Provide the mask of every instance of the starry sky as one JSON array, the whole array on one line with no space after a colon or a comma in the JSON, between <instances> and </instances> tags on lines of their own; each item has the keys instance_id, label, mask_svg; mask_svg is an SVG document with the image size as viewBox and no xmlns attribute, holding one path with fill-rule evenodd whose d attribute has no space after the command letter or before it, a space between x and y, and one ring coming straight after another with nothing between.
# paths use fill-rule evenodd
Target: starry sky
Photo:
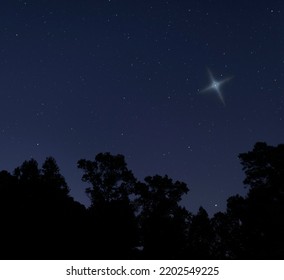
<instances>
[{"instance_id":1,"label":"starry sky","mask_svg":"<svg viewBox=\"0 0 284 280\"><path fill-rule=\"evenodd\" d=\"M210 214L225 210L227 198L232 195L246 193L242 182L244 177L238 157L239 153L251 150L256 141L264 141L271 145L283 144L284 132L284 2L280 0L237 1L229 0L95 0L2 0L0 6L0 169L11 171L24 161L34 157L41 165L47 156L54 156L71 190L71 196L88 206L88 199L84 192L88 184L81 182L82 173L77 168L77 161L82 158L93 160L98 152L107 152L124 155L128 166L139 179L157 174L164 175L187 183L190 191L181 203L195 213L201 204Z\"/></svg>"}]
</instances>

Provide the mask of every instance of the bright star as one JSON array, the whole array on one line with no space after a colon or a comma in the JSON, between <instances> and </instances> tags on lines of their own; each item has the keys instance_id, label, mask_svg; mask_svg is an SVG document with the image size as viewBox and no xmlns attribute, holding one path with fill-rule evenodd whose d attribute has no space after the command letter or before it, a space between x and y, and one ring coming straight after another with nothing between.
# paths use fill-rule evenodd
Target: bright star
<instances>
[{"instance_id":1,"label":"bright star","mask_svg":"<svg viewBox=\"0 0 284 280\"><path fill-rule=\"evenodd\" d=\"M208 68L209 77L210 75L211 84L200 92L202 93L211 90L215 90L217 93L219 98L225 107L225 102L221 91L220 88L221 85L226 82L232 79L232 77L224 79L224 80L219 81L215 80L215 79L211 71Z\"/></svg>"}]
</instances>

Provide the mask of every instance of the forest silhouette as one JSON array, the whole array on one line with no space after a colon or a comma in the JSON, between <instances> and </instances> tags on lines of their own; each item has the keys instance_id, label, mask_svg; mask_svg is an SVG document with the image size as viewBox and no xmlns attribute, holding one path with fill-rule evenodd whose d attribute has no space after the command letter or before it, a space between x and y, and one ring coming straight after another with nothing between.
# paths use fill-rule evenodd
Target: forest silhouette
<instances>
[{"instance_id":1,"label":"forest silhouette","mask_svg":"<svg viewBox=\"0 0 284 280\"><path fill-rule=\"evenodd\" d=\"M249 189L246 196L235 195L227 199L227 211L216 213L211 219L201 206L197 214L193 214L180 205L181 198L190 191L184 182L174 181L167 176L148 176L141 183L128 168L123 155L112 155L108 153L100 153L92 160L80 159L77 167L82 170L82 181L86 183L86 195L90 198L91 204L88 208L73 199L69 193L69 188L54 158L48 157L40 168L34 159L26 161L11 173L4 170L0 171L0 219L1 223L0 236L1 247L0 259L284 259L284 144L274 147L260 142L255 144L253 150L239 155L240 162L245 173L244 185Z\"/></svg>"}]
</instances>

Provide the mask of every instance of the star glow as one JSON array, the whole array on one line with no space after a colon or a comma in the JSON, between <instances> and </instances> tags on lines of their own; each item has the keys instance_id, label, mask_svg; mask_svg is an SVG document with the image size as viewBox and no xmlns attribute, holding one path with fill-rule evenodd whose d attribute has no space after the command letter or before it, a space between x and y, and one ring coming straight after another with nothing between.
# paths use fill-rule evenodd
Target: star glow
<instances>
[{"instance_id":1,"label":"star glow","mask_svg":"<svg viewBox=\"0 0 284 280\"><path fill-rule=\"evenodd\" d=\"M211 90L215 90L217 93L219 98L225 107L225 104L226 106L224 98L220 89L221 85L228 81L232 79L232 77L224 79L224 80L219 81L215 80L215 79L211 71L208 68L208 72L210 77L211 84L200 92L203 93Z\"/></svg>"}]
</instances>

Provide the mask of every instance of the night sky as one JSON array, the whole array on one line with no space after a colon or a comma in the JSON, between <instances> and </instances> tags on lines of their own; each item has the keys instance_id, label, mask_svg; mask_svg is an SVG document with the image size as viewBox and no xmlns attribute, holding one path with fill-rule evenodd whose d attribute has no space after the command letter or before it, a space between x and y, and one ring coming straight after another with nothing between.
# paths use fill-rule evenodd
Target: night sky
<instances>
[{"instance_id":1,"label":"night sky","mask_svg":"<svg viewBox=\"0 0 284 280\"><path fill-rule=\"evenodd\" d=\"M165 175L188 184L190 191L182 203L191 211L195 213L201 204L210 214L225 210L227 198L232 195L246 193L242 183L244 176L237 154L251 150L257 141L264 141L271 145L284 143L284 2L273 0L262 1L233 0L168 0L41 0L23 1L5 0L0 5L0 168L10 171L32 157L41 165L47 156L54 156L71 190L71 195L80 202L89 203L84 191L88 184L81 182L82 171L77 168L77 161L82 158L93 160L98 152L107 152L124 155L128 166L140 180L149 175Z\"/></svg>"}]
</instances>

